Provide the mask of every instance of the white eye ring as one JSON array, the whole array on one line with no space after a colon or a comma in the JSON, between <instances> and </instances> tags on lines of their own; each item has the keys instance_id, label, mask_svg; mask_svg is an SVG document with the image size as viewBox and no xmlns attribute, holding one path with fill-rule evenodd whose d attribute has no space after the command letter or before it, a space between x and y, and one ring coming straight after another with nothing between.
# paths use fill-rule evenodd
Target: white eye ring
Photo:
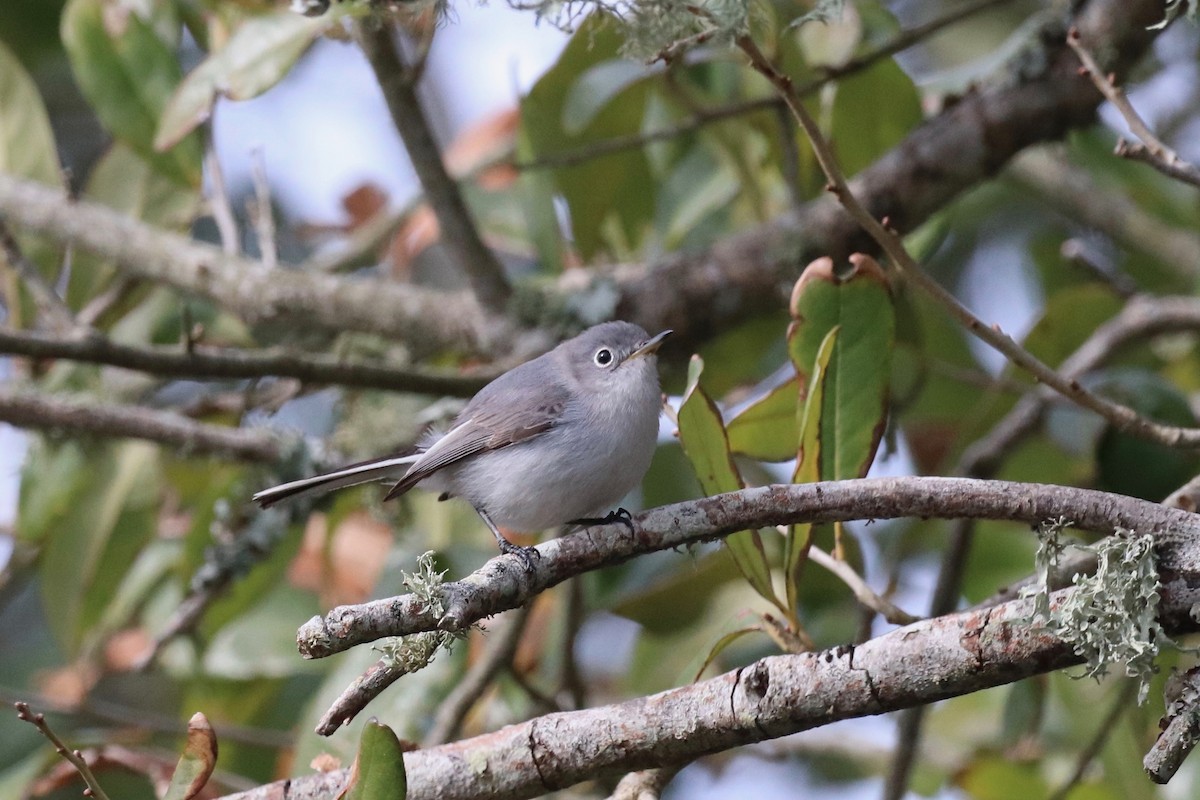
<instances>
[{"instance_id":1,"label":"white eye ring","mask_svg":"<svg viewBox=\"0 0 1200 800\"><path fill-rule=\"evenodd\" d=\"M608 348L604 347L597 350L593 358L595 365L602 368L606 367L612 364L614 359L612 351Z\"/></svg>"}]
</instances>

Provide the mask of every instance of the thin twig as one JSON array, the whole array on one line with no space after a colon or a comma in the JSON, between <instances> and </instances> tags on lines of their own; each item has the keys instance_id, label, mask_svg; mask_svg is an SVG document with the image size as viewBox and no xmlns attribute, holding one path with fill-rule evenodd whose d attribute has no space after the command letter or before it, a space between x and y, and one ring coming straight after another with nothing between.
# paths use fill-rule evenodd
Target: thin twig
<instances>
[{"instance_id":1,"label":"thin twig","mask_svg":"<svg viewBox=\"0 0 1200 800\"><path fill-rule=\"evenodd\" d=\"M678 773L682 769L682 765L674 765L629 773L622 778L607 800L659 800L663 791L667 785Z\"/></svg>"},{"instance_id":2,"label":"thin twig","mask_svg":"<svg viewBox=\"0 0 1200 800\"><path fill-rule=\"evenodd\" d=\"M4 219L0 216L0 250L5 260L21 279L29 291L41 314L52 328L63 331L74 330L76 323L72 311L42 274L38 267L28 259L20 245L9 229Z\"/></svg>"},{"instance_id":3,"label":"thin twig","mask_svg":"<svg viewBox=\"0 0 1200 800\"><path fill-rule=\"evenodd\" d=\"M422 747L429 747L448 742L458 735L463 721L469 711L499 673L511 664L533 604L528 604L515 610L500 622L499 629L490 634L486 653L472 665L438 707L431 725L422 742Z\"/></svg>"},{"instance_id":4,"label":"thin twig","mask_svg":"<svg viewBox=\"0 0 1200 800\"><path fill-rule=\"evenodd\" d=\"M541 155L534 159L512 162L518 170L536 170L574 166L588 161L661 141L679 138L710 124L767 109L784 107L783 100L776 95L733 103L697 112L684 122L658 130L608 138L576 149ZM797 93L805 97L834 81L857 73L918 43L930 35L979 12L1006 3L1011 0L975 0L919 26L899 33L892 39L836 67L825 67L821 75L798 86Z\"/></svg>"},{"instance_id":5,"label":"thin twig","mask_svg":"<svg viewBox=\"0 0 1200 800\"><path fill-rule=\"evenodd\" d=\"M1114 148L1114 154L1120 157L1148 164L1166 176L1194 186L1200 187L1200 170L1193 165L1180 159L1173 162L1167 161L1155 155L1151 149L1141 144L1127 142L1123 139L1119 138Z\"/></svg>"},{"instance_id":6,"label":"thin twig","mask_svg":"<svg viewBox=\"0 0 1200 800\"><path fill-rule=\"evenodd\" d=\"M170 412L137 406L110 404L4 389L0 394L0 420L18 427L83 435L136 438L172 445L192 454L207 454L256 462L277 463L287 449L275 435L263 430L235 428L197 422Z\"/></svg>"},{"instance_id":7,"label":"thin twig","mask_svg":"<svg viewBox=\"0 0 1200 800\"><path fill-rule=\"evenodd\" d=\"M1105 418L1119 431L1172 447L1200 448L1200 429L1161 424L1145 418L1132 409L1104 398L1086 389L1078 380L1065 378L1049 367L996 326L989 326L977 317L951 293L926 274L908 252L901 238L869 213L852 193L828 143L796 93L789 78L778 71L749 36L740 36L736 42L749 58L751 65L775 86L810 139L818 161L830 182L830 189L851 216L885 252L899 271L941 305L970 332L1042 382L1083 407Z\"/></svg>"},{"instance_id":8,"label":"thin twig","mask_svg":"<svg viewBox=\"0 0 1200 800\"><path fill-rule=\"evenodd\" d=\"M33 714L28 704L24 702L15 702L18 718L35 726L39 732L51 742L60 756L74 767L87 786L87 793L97 800L108 800L108 796L104 791L80 751L68 748L65 744L53 731L41 713Z\"/></svg>"},{"instance_id":9,"label":"thin twig","mask_svg":"<svg viewBox=\"0 0 1200 800\"><path fill-rule=\"evenodd\" d=\"M272 269L278 267L278 252L276 240L276 230L273 205L262 150L256 148L251 155L251 174L254 191L254 198L247 201L247 208L255 229L261 261L267 267Z\"/></svg>"},{"instance_id":10,"label":"thin twig","mask_svg":"<svg viewBox=\"0 0 1200 800\"><path fill-rule=\"evenodd\" d=\"M207 167L211 189L208 199L209 210L216 225L223 252L234 257L240 253L240 236L237 223L233 212L222 167L216 153L211 134L205 141L205 163Z\"/></svg>"},{"instance_id":11,"label":"thin twig","mask_svg":"<svg viewBox=\"0 0 1200 800\"><path fill-rule=\"evenodd\" d=\"M920 620L920 617L910 614L874 592L848 563L834 558L813 544L809 551L809 559L833 574L849 587L854 593L857 600L864 606L880 614L890 623L896 625L905 625Z\"/></svg>"},{"instance_id":12,"label":"thin twig","mask_svg":"<svg viewBox=\"0 0 1200 800\"><path fill-rule=\"evenodd\" d=\"M390 27L370 22L355 25L355 37L373 69L396 128L404 143L428 201L438 220L441 232L441 240L467 277L476 296L483 305L496 311L502 311L512 293L503 269L495 254L483 241L456 183L448 173L416 90L415 77L404 64L396 47Z\"/></svg>"},{"instance_id":13,"label":"thin twig","mask_svg":"<svg viewBox=\"0 0 1200 800\"><path fill-rule=\"evenodd\" d=\"M1122 89L1116 85L1112 77L1105 74L1090 52L1084 45L1077 29L1072 28L1067 34L1067 43L1076 54L1083 65L1082 70L1105 97L1120 113L1135 136L1142 142L1143 146L1135 151L1122 141L1118 142L1115 153L1148 163L1166 174L1200 188L1200 170L1182 159L1159 139L1140 116Z\"/></svg>"},{"instance_id":14,"label":"thin twig","mask_svg":"<svg viewBox=\"0 0 1200 800\"><path fill-rule=\"evenodd\" d=\"M477 375L460 375L448 371L396 367L360 361L340 360L324 356L266 350L258 351L195 345L190 353L173 346L140 346L118 343L98 334L82 338L62 338L40 333L0 329L0 353L43 359L62 359L115 366L160 376L199 379L252 379L270 376L293 378L312 384L328 384L463 397L470 397L497 374L493 370Z\"/></svg>"}]
</instances>

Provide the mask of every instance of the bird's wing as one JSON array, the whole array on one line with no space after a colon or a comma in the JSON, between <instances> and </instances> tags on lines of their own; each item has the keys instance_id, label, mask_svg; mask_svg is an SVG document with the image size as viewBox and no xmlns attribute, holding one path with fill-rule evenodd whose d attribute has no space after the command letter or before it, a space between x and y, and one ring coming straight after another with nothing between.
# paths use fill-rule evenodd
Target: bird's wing
<instances>
[{"instance_id":1,"label":"bird's wing","mask_svg":"<svg viewBox=\"0 0 1200 800\"><path fill-rule=\"evenodd\" d=\"M560 422L566 409L568 394L563 387L535 385L523 387L511 387L508 392L495 391L488 393L497 402L486 402L487 398L478 396L465 408L452 428L420 456L407 473L389 492L385 499L395 498L444 467L480 453L499 449L528 440L554 427Z\"/></svg>"}]
</instances>

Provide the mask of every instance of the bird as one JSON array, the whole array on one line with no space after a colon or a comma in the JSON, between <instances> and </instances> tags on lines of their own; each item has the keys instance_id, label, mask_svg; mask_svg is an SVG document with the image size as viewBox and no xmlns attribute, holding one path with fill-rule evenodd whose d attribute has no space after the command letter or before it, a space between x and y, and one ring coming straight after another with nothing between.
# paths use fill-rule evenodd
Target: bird
<instances>
[{"instance_id":1,"label":"bird","mask_svg":"<svg viewBox=\"0 0 1200 800\"><path fill-rule=\"evenodd\" d=\"M384 500L396 498L418 485L438 492L440 501L458 496L470 504L494 536L502 553L517 555L531 571L536 549L513 544L501 530L532 533L568 524L624 524L632 529L631 515L624 508L610 509L643 480L657 444L658 419L662 404L656 353L670 330L651 336L638 325L618 320L595 325L549 351L498 376L472 398L443 433L433 432L420 443L415 454L380 458L259 491L252 499L265 508L284 500L315 495L371 481L395 480Z\"/></svg>"}]
</instances>

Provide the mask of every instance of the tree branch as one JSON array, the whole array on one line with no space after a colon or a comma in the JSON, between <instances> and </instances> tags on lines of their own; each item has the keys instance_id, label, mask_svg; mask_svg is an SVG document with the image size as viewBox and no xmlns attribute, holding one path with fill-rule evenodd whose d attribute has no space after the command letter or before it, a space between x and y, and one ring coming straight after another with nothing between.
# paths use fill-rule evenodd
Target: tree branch
<instances>
[{"instance_id":1,"label":"tree branch","mask_svg":"<svg viewBox=\"0 0 1200 800\"><path fill-rule=\"evenodd\" d=\"M41 394L0 390L0 421L20 427L78 434L142 439L179 447L186 453L212 455L249 461L271 463L278 462L286 451L285 445L274 435L264 430L228 427L197 422L172 413L143 407L89 402Z\"/></svg>"},{"instance_id":2,"label":"tree branch","mask_svg":"<svg viewBox=\"0 0 1200 800\"><path fill-rule=\"evenodd\" d=\"M300 651L307 658L324 657L376 639L438 629L460 630L484 617L522 605L534 595L573 576L624 562L638 555L716 539L736 531L773 525L910 517L949 519L961 517L1016 521L1032 525L1063 516L1079 528L1109 535L1119 528L1157 532L1174 542L1189 535L1200 536L1200 516L1126 496L1070 487L957 478L911 477L853 480L759 487L651 509L636 516L632 535L621 526L594 527L537 545L540 556L529 571L516 556L498 556L467 577L441 586L445 614L436 614L412 594L383 599L360 605L339 607L300 626L297 638Z\"/></svg>"},{"instance_id":3,"label":"tree branch","mask_svg":"<svg viewBox=\"0 0 1200 800\"><path fill-rule=\"evenodd\" d=\"M693 760L704 755L821 726L844 719L880 714L1006 684L1080 662L1068 644L1029 622L1033 612L1032 600L1023 600L913 623L856 646L837 647L823 652L769 657L709 680L612 705L579 711L555 713L457 743L405 754L409 800L474 798L484 796L497 800L534 797L613 770L637 770ZM227 800L263 800L281 797L332 798L335 772L262 787ZM1198 624L1188 616L1195 594L1163 591L1163 608L1172 633L1195 630ZM1171 539L1179 551L1200 549L1185 538ZM320 794L291 794L308 791L309 782L322 785ZM1181 559L1195 567L1200 561L1200 551ZM1056 607L1073 588L1051 597Z\"/></svg>"},{"instance_id":4,"label":"tree branch","mask_svg":"<svg viewBox=\"0 0 1200 800\"><path fill-rule=\"evenodd\" d=\"M902 233L915 229L959 194L995 174L1014 154L1031 145L1060 138L1070 130L1092 124L1101 95L1077 74L1078 60L1065 44L1066 24L1056 24L1057 39L1047 34L991 78L912 132L901 143L849 182L852 191L877 219L887 217L891 226ZM673 254L648 268L626 266L615 273L620 294L615 316L636 321L648 329L674 328L677 345L687 346L765 309L779 309L784 299L781 283L793 283L803 265L824 254L843 262L854 252L879 253L879 247L831 197L816 200L765 225L725 238L707 250ZM1145 28L1161 18L1161 4L1152 0L1089 0L1072 20L1097 52L1113 54L1106 67L1121 77L1145 52L1155 33Z\"/></svg>"},{"instance_id":5,"label":"tree branch","mask_svg":"<svg viewBox=\"0 0 1200 800\"><path fill-rule=\"evenodd\" d=\"M1083 66L1082 70L1091 80L1093 84L1120 113L1133 133L1143 144L1138 150L1137 160L1144 161L1167 175L1200 188L1200 172L1194 166L1180 158L1177 153L1163 143L1153 132L1140 116L1124 92L1110 77L1105 74L1090 51L1083 43L1077 30L1068 31L1067 43L1077 55ZM1129 155L1132 148L1120 139L1116 151L1118 155Z\"/></svg>"},{"instance_id":6,"label":"tree branch","mask_svg":"<svg viewBox=\"0 0 1200 800\"><path fill-rule=\"evenodd\" d=\"M829 188L849 214L888 256L898 270L942 306L972 334L1004 355L1007 359L1074 402L1108 420L1117 430L1171 447L1200 448L1200 429L1161 424L1141 416L1135 410L1089 391L1077 380L1063 377L1048 366L996 326L987 326L951 293L926 274L908 252L899 234L889 227L890 220L880 221L861 203L849 186L828 142L794 90L791 79L779 72L747 34L737 38L737 44L749 58L751 65L775 86L808 136L819 164L829 180Z\"/></svg>"},{"instance_id":7,"label":"tree branch","mask_svg":"<svg viewBox=\"0 0 1200 800\"><path fill-rule=\"evenodd\" d=\"M62 359L115 366L160 376L199 379L250 379L272 376L293 378L309 383L339 385L461 397L470 397L496 374L462 375L444 371L405 368L279 351L274 352L194 346L190 352L176 347L125 345L97 334L81 338L62 338L39 333L0 329L0 352L40 359Z\"/></svg>"},{"instance_id":8,"label":"tree branch","mask_svg":"<svg viewBox=\"0 0 1200 800\"><path fill-rule=\"evenodd\" d=\"M1129 301L1116 316L1103 324L1073 353L1058 366L1058 372L1069 378L1078 378L1105 362L1122 346L1133 340L1171 331L1193 330L1200 325L1200 304L1189 297L1158 297L1138 296ZM957 464L956 474L974 478L992 478L1012 449L1038 426L1046 409L1057 393L1047 387L1040 387L1024 395L989 432L966 448ZM953 525L948 544L943 554L930 609L932 617L947 613L958 606L965 564L973 542L975 525L973 520L957 520ZM898 721L897 745L885 784L885 799L896 800L907 793L908 775L919 745L924 708L920 706L902 712ZM1024 581L1007 590L1002 599L1014 597ZM1068 568L1061 571L1067 582L1075 570ZM1168 498L1164 505L1184 507ZM1078 561L1070 565L1074 567L1086 562ZM1094 569L1095 555L1089 557Z\"/></svg>"},{"instance_id":9,"label":"tree branch","mask_svg":"<svg viewBox=\"0 0 1200 800\"><path fill-rule=\"evenodd\" d=\"M1155 743L1143 759L1143 768L1154 783L1166 784L1176 773L1184 760L1200 740L1200 667L1193 667L1182 674L1173 674L1168 679L1164 694L1165 712L1160 724L1162 730Z\"/></svg>"},{"instance_id":10,"label":"tree branch","mask_svg":"<svg viewBox=\"0 0 1200 800\"><path fill-rule=\"evenodd\" d=\"M51 742L59 756L66 760L82 779L87 787L85 794L98 800L109 800L80 750L71 749L55 734L41 713L33 713L27 703L18 701L14 705L19 719L35 726L37 730Z\"/></svg>"},{"instance_id":11,"label":"tree branch","mask_svg":"<svg viewBox=\"0 0 1200 800\"><path fill-rule=\"evenodd\" d=\"M1099 185L1083 170L1072 166L1063 154L1056 154L1043 147L1023 153L1010 164L1005 173L1027 190L1031 190L1059 213L1087 227L1099 230L1122 247L1154 258L1190 284L1200 273L1200 235L1189 229L1172 225L1148 213L1130 199L1116 191L1109 191Z\"/></svg>"},{"instance_id":12,"label":"tree branch","mask_svg":"<svg viewBox=\"0 0 1200 800\"><path fill-rule=\"evenodd\" d=\"M485 322L475 300L465 293L440 292L408 284L302 273L286 269L265 269L260 262L224 254L220 248L142 223L100 204L70 200L63 191L0 172L0 212L15 226L68 243L111 260L127 274L206 297L250 323L278 320L340 332L354 330L399 337L419 351L449 348L486 350L500 333L498 321Z\"/></svg>"},{"instance_id":13,"label":"tree branch","mask_svg":"<svg viewBox=\"0 0 1200 800\"><path fill-rule=\"evenodd\" d=\"M463 721L472 707L501 671L511 664L527 622L533 604L528 604L515 610L510 617L502 619L498 630L490 631L486 652L475 662L440 704L430 727L423 740L423 746L429 747L447 742L458 734Z\"/></svg>"},{"instance_id":14,"label":"tree branch","mask_svg":"<svg viewBox=\"0 0 1200 800\"><path fill-rule=\"evenodd\" d=\"M394 124L404 143L442 233L441 240L465 274L480 302L493 311L502 312L511 294L502 266L494 253L483 242L454 179L448 174L416 90L417 75L404 65L396 46L391 28L377 20L368 20L354 25L354 36L375 73Z\"/></svg>"}]
</instances>

